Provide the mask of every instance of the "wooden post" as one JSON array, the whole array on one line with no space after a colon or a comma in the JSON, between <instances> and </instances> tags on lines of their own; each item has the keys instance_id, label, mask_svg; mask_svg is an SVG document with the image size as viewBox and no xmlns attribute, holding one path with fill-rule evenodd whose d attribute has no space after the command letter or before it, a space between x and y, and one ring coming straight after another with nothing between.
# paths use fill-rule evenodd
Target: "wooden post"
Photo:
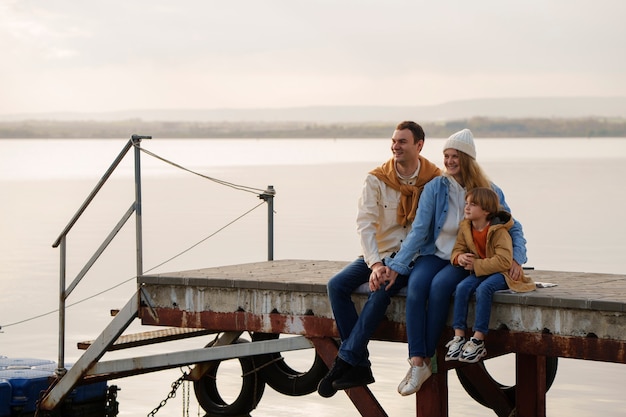
<instances>
[{"instance_id":1,"label":"wooden post","mask_svg":"<svg viewBox=\"0 0 626 417\"><path fill-rule=\"evenodd\" d=\"M448 369L444 359L447 348L438 348L435 357L438 361L432 364L431 368L433 373L431 377L425 382L416 396L416 417L448 417Z\"/></svg>"},{"instance_id":2,"label":"wooden post","mask_svg":"<svg viewBox=\"0 0 626 417\"><path fill-rule=\"evenodd\" d=\"M423 385L420 390L416 395L416 417L448 417L448 398L447 375L447 370L440 369L439 373L434 373Z\"/></svg>"},{"instance_id":3,"label":"wooden post","mask_svg":"<svg viewBox=\"0 0 626 417\"><path fill-rule=\"evenodd\" d=\"M344 391L357 409L361 416L366 417L388 417L385 411L377 400L367 386L359 386ZM330 369L333 364L334 360L337 355L338 349L337 345L333 339L329 337L322 338L318 337L311 337L310 339L313 343L318 354Z\"/></svg>"}]
</instances>

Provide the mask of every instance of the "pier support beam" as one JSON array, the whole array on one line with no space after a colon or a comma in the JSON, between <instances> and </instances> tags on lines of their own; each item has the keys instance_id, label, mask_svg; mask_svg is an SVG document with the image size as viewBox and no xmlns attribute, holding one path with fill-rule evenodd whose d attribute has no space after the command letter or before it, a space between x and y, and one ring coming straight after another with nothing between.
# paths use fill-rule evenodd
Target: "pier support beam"
<instances>
[{"instance_id":1,"label":"pier support beam","mask_svg":"<svg viewBox=\"0 0 626 417\"><path fill-rule=\"evenodd\" d=\"M448 371L441 367L439 372L432 375L423 385L420 390L416 395L416 417L448 417Z\"/></svg>"},{"instance_id":2,"label":"pier support beam","mask_svg":"<svg viewBox=\"0 0 626 417\"><path fill-rule=\"evenodd\" d=\"M359 412L362 417L389 417L367 386L360 386L345 390L345 392ZM331 338L312 337L310 339L313 343L318 354L330 369L331 368L338 353L338 348L336 342Z\"/></svg>"},{"instance_id":3,"label":"pier support beam","mask_svg":"<svg viewBox=\"0 0 626 417\"><path fill-rule=\"evenodd\" d=\"M517 353L516 356L516 417L546 417L546 357L522 354Z\"/></svg>"},{"instance_id":4,"label":"pier support beam","mask_svg":"<svg viewBox=\"0 0 626 417\"><path fill-rule=\"evenodd\" d=\"M137 293L129 300L124 308L114 317L112 321L97 338L73 366L59 379L49 392L46 393L41 402L40 409L50 411L57 407L80 381L89 368L96 364L109 348L137 316L139 305L138 299L139 295Z\"/></svg>"}]
</instances>

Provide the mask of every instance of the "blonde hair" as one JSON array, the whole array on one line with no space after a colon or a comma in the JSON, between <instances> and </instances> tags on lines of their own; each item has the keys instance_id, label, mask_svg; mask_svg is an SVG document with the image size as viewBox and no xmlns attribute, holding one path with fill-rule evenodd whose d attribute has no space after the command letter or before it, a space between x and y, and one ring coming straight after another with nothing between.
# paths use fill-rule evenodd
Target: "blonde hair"
<instances>
[{"instance_id":1,"label":"blonde hair","mask_svg":"<svg viewBox=\"0 0 626 417\"><path fill-rule=\"evenodd\" d=\"M475 188L480 187L490 188L491 184L485 173L475 159L471 158L468 154L457 150L459 156L460 172L461 182L467 191L469 191Z\"/></svg>"}]
</instances>

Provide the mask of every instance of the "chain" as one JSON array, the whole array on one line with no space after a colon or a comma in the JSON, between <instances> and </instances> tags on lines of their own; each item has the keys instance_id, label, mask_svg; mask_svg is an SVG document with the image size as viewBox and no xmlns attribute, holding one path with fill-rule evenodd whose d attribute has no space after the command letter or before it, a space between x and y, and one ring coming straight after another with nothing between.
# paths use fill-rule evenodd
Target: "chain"
<instances>
[{"instance_id":1,"label":"chain","mask_svg":"<svg viewBox=\"0 0 626 417\"><path fill-rule=\"evenodd\" d=\"M189 417L189 412L190 400L189 402L190 394L190 385L189 381L185 381L183 384L183 391L182 412L182 416L185 417Z\"/></svg>"},{"instance_id":2,"label":"chain","mask_svg":"<svg viewBox=\"0 0 626 417\"><path fill-rule=\"evenodd\" d=\"M159 410L164 406L165 406L168 400L176 397L176 392L180 386L184 381L188 375L188 373L181 370L184 374L171 384L172 389L171 390L166 397L166 398L161 401L158 406L154 408L151 412L147 414L147 417L154 417Z\"/></svg>"}]
</instances>

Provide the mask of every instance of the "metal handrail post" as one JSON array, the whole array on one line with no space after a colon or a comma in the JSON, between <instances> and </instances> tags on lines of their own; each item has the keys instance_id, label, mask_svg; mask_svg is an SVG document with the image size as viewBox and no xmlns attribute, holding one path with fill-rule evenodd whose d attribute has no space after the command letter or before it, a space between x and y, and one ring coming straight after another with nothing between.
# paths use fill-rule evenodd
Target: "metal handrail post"
<instances>
[{"instance_id":1,"label":"metal handrail post","mask_svg":"<svg viewBox=\"0 0 626 417\"><path fill-rule=\"evenodd\" d=\"M142 139L151 139L151 136L146 136L132 135L132 139L135 147L134 153L135 173L135 206L136 228L136 271L139 278L143 273L143 258L142 235L142 205L141 182L141 172L140 153L141 155L140 143Z\"/></svg>"},{"instance_id":2,"label":"metal handrail post","mask_svg":"<svg viewBox=\"0 0 626 417\"><path fill-rule=\"evenodd\" d=\"M273 251L274 247L274 213L273 202L275 194L276 193L273 185L268 185L268 186L264 193L258 196L268 203L268 261L272 261L274 259L274 255Z\"/></svg>"},{"instance_id":3,"label":"metal handrail post","mask_svg":"<svg viewBox=\"0 0 626 417\"><path fill-rule=\"evenodd\" d=\"M59 287L60 285L59 296L59 324L58 347L58 355L57 374L61 374L65 372L64 359L65 329L65 309L66 295L65 291L66 267L66 236L62 235L60 242L60 280Z\"/></svg>"}]
</instances>

